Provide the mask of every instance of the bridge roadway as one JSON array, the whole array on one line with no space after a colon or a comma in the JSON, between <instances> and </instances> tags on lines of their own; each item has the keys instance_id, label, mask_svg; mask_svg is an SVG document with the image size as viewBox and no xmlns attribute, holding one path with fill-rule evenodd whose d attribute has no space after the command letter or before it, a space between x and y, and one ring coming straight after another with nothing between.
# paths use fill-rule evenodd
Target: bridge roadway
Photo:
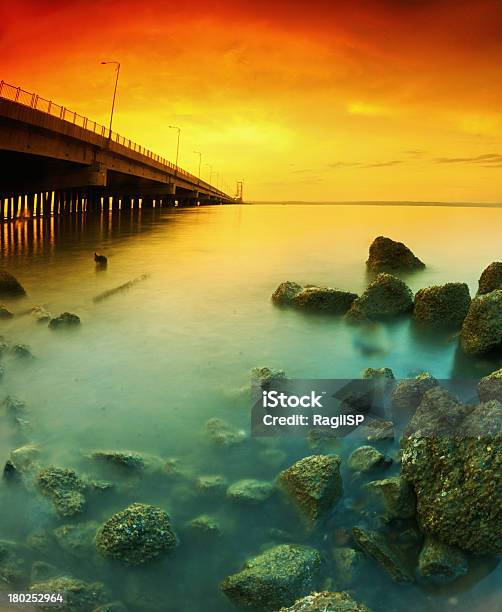
<instances>
[{"instance_id":1,"label":"bridge roadway","mask_svg":"<svg viewBox=\"0 0 502 612\"><path fill-rule=\"evenodd\" d=\"M217 188L137 144L78 114L50 101L0 81L0 221L16 217L84 210L100 207L133 207L141 201L142 206L213 204L232 203L236 200Z\"/></svg>"}]
</instances>

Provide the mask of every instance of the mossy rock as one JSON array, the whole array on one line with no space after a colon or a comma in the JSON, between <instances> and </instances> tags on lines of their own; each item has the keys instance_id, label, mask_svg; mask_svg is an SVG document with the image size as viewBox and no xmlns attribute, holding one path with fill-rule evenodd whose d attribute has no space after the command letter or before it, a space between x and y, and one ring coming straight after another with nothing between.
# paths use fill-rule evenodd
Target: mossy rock
<instances>
[{"instance_id":1,"label":"mossy rock","mask_svg":"<svg viewBox=\"0 0 502 612\"><path fill-rule=\"evenodd\" d=\"M463 283L449 283L445 284L421 289L415 294L413 313L413 317L414 321L424 326L437 328L454 329L460 329L469 309L471 300L467 284Z\"/></svg>"},{"instance_id":2,"label":"mossy rock","mask_svg":"<svg viewBox=\"0 0 502 612\"><path fill-rule=\"evenodd\" d=\"M451 582L464 575L469 571L468 562L466 554L459 549L448 545L429 537L425 541L419 556L418 570L420 575L424 580L435 583Z\"/></svg>"},{"instance_id":3,"label":"mossy rock","mask_svg":"<svg viewBox=\"0 0 502 612\"><path fill-rule=\"evenodd\" d=\"M272 302L277 305L282 306L291 305L294 298L303 288L302 286L294 282L290 281L285 281L280 284L277 288L272 295Z\"/></svg>"},{"instance_id":4,"label":"mossy rock","mask_svg":"<svg viewBox=\"0 0 502 612\"><path fill-rule=\"evenodd\" d=\"M369 472L375 469L388 467L392 463L392 459L387 458L387 457L375 448L371 446L361 446L353 451L347 460L347 464L350 469L356 472Z\"/></svg>"},{"instance_id":5,"label":"mossy rock","mask_svg":"<svg viewBox=\"0 0 502 612\"><path fill-rule=\"evenodd\" d=\"M354 300L350 309L346 315L347 320L354 322L362 322L386 319L407 313L411 311L413 307L413 294L409 287L400 279L387 273L381 273L371 282L361 296Z\"/></svg>"},{"instance_id":6,"label":"mossy rock","mask_svg":"<svg viewBox=\"0 0 502 612\"><path fill-rule=\"evenodd\" d=\"M213 496L216 497L220 495L224 495L228 487L228 481L224 476L218 475L199 476L196 481L196 488L199 492L209 496Z\"/></svg>"},{"instance_id":7,"label":"mossy rock","mask_svg":"<svg viewBox=\"0 0 502 612\"><path fill-rule=\"evenodd\" d=\"M100 524L92 520L91 522L75 524L69 524L58 527L53 532L56 540L63 551L71 557L83 560L89 560L95 550L94 540Z\"/></svg>"},{"instance_id":8,"label":"mossy rock","mask_svg":"<svg viewBox=\"0 0 502 612\"><path fill-rule=\"evenodd\" d=\"M369 250L369 257L366 263L368 270L372 272L405 271L410 271L425 269L425 264L417 257L413 253L404 243L396 241L384 236L378 236L371 244Z\"/></svg>"},{"instance_id":9,"label":"mossy rock","mask_svg":"<svg viewBox=\"0 0 502 612\"><path fill-rule=\"evenodd\" d=\"M50 593L61 594L66 602L59 604L39 605L40 609L49 611L54 610L61 610L65 612L89 612L110 599L110 594L102 582L93 583L89 583L67 576L62 576L33 584L29 590L34 593Z\"/></svg>"},{"instance_id":10,"label":"mossy rock","mask_svg":"<svg viewBox=\"0 0 502 612\"><path fill-rule=\"evenodd\" d=\"M37 484L40 490L43 494L51 499L58 514L64 517L71 517L83 512L86 504L86 500L82 492L86 487L85 482L78 476L74 470L66 468L49 467L43 469L37 474L36 479Z\"/></svg>"},{"instance_id":11,"label":"mossy rock","mask_svg":"<svg viewBox=\"0 0 502 612\"><path fill-rule=\"evenodd\" d=\"M207 421L205 427L205 431L211 441L217 446L225 448L228 448L240 445L246 440L246 435L245 431L233 426L229 423L219 418L212 418Z\"/></svg>"},{"instance_id":12,"label":"mossy rock","mask_svg":"<svg viewBox=\"0 0 502 612\"><path fill-rule=\"evenodd\" d=\"M482 378L478 384L477 388L479 397L482 402L486 402L492 400L499 400L502 404L502 369L499 369Z\"/></svg>"},{"instance_id":13,"label":"mossy rock","mask_svg":"<svg viewBox=\"0 0 502 612\"><path fill-rule=\"evenodd\" d=\"M481 355L502 350L502 290L498 289L486 294L475 297L472 301L467 315L464 320L460 334L460 343L462 348L465 353L473 355Z\"/></svg>"},{"instance_id":14,"label":"mossy rock","mask_svg":"<svg viewBox=\"0 0 502 612\"><path fill-rule=\"evenodd\" d=\"M413 489L405 479L399 476L384 479L372 481L364 485L364 490L370 492L379 502L384 513L383 517L387 520L398 519L407 519L415 517L416 507L415 495Z\"/></svg>"},{"instance_id":15,"label":"mossy rock","mask_svg":"<svg viewBox=\"0 0 502 612\"><path fill-rule=\"evenodd\" d=\"M81 322L80 318L76 315L68 312L65 312L56 317L50 320L49 324L49 328L54 329L72 329L76 328L80 326Z\"/></svg>"},{"instance_id":16,"label":"mossy rock","mask_svg":"<svg viewBox=\"0 0 502 612\"><path fill-rule=\"evenodd\" d=\"M316 549L306 546L284 544L272 548L245 563L243 570L226 578L221 585L222 592L237 606L247 608L257 608L261 610L270 611L276 610L283 606L291 605L297 599L309 593L317 587L321 562L321 557Z\"/></svg>"},{"instance_id":17,"label":"mossy rock","mask_svg":"<svg viewBox=\"0 0 502 612\"><path fill-rule=\"evenodd\" d=\"M97 450L89 453L89 458L96 461L132 470L142 470L145 466L145 459L141 454L131 451L101 450Z\"/></svg>"},{"instance_id":18,"label":"mossy rock","mask_svg":"<svg viewBox=\"0 0 502 612\"><path fill-rule=\"evenodd\" d=\"M310 286L304 288L292 298L292 304L297 308L309 311L339 315L345 314L349 309L358 295L350 292L327 287L318 287Z\"/></svg>"},{"instance_id":19,"label":"mossy rock","mask_svg":"<svg viewBox=\"0 0 502 612\"><path fill-rule=\"evenodd\" d=\"M322 592L314 592L309 595L298 600L290 607L281 608L279 612L371 612L371 610L363 604L355 601L348 592L334 592L324 591Z\"/></svg>"},{"instance_id":20,"label":"mossy rock","mask_svg":"<svg viewBox=\"0 0 502 612\"><path fill-rule=\"evenodd\" d=\"M236 482L229 486L227 490L227 497L234 502L245 505L256 505L267 501L272 495L274 491L274 485L270 482L253 479L244 479Z\"/></svg>"},{"instance_id":21,"label":"mossy rock","mask_svg":"<svg viewBox=\"0 0 502 612\"><path fill-rule=\"evenodd\" d=\"M486 294L497 289L502 289L502 262L492 262L482 273L479 279L477 295L481 295Z\"/></svg>"}]
</instances>

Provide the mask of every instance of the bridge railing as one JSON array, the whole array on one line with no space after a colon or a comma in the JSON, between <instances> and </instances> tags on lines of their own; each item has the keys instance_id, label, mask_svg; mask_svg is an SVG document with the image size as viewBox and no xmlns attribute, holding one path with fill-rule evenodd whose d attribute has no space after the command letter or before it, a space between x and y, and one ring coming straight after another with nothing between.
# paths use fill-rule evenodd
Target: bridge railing
<instances>
[{"instance_id":1,"label":"bridge railing","mask_svg":"<svg viewBox=\"0 0 502 612\"><path fill-rule=\"evenodd\" d=\"M7 83L2 80L0 84L0 97L37 110L96 134L106 140L110 140L152 160L168 167L179 176L185 177L192 182L213 190L220 195L226 196L226 194L190 173L175 165L167 159L124 137L104 126L50 100Z\"/></svg>"}]
</instances>

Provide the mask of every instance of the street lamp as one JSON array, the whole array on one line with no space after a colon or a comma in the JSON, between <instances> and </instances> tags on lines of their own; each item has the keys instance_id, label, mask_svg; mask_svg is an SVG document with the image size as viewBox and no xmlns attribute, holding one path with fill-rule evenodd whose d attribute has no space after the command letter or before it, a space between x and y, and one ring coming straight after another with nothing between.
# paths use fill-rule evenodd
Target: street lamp
<instances>
[{"instance_id":1,"label":"street lamp","mask_svg":"<svg viewBox=\"0 0 502 612\"><path fill-rule=\"evenodd\" d=\"M202 153L198 151L193 151L193 153L198 155L199 156L198 173L198 187L200 184L201 164Z\"/></svg>"},{"instance_id":2,"label":"street lamp","mask_svg":"<svg viewBox=\"0 0 502 612\"><path fill-rule=\"evenodd\" d=\"M210 164L204 164L210 168L210 173L209 184L211 184L212 180L212 178L213 166Z\"/></svg>"},{"instance_id":3,"label":"street lamp","mask_svg":"<svg viewBox=\"0 0 502 612\"><path fill-rule=\"evenodd\" d=\"M176 174L178 171L178 164L179 152L180 138L181 128L180 128L176 126L169 125L168 127L171 129L176 129L178 133L177 136L177 140L176 159L175 165L176 167Z\"/></svg>"},{"instance_id":4,"label":"street lamp","mask_svg":"<svg viewBox=\"0 0 502 612\"><path fill-rule=\"evenodd\" d=\"M115 84L112 102L109 127L109 140L111 140L112 134L112 126L114 110L117 90L118 83L120 71L120 62L116 61L102 61L101 63L102 65L111 64L116 65L116 75Z\"/></svg>"}]
</instances>

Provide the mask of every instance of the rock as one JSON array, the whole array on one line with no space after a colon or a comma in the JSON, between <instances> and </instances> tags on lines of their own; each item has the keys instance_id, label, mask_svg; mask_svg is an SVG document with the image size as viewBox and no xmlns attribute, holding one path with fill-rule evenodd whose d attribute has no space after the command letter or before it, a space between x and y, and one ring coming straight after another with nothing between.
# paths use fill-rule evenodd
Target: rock
<instances>
[{"instance_id":1,"label":"rock","mask_svg":"<svg viewBox=\"0 0 502 612\"><path fill-rule=\"evenodd\" d=\"M278 481L280 486L295 503L311 525L313 525L334 507L342 495L343 488L340 472L341 458L333 453L328 455L314 455L303 458L279 474Z\"/></svg>"},{"instance_id":2,"label":"rock","mask_svg":"<svg viewBox=\"0 0 502 612\"><path fill-rule=\"evenodd\" d=\"M99 530L96 537L96 544L98 552L104 556L114 558L127 565L141 565L165 555L177 546L178 540L173 530L169 516L164 510L147 504L136 503L113 515Z\"/></svg>"},{"instance_id":3,"label":"rock","mask_svg":"<svg viewBox=\"0 0 502 612\"><path fill-rule=\"evenodd\" d=\"M463 350L466 354L478 355L498 350L502 347L502 290L495 290L493 292L478 296L473 299L466 317L463 323L460 335L460 343Z\"/></svg>"},{"instance_id":4,"label":"rock","mask_svg":"<svg viewBox=\"0 0 502 612\"><path fill-rule=\"evenodd\" d=\"M94 539L100 525L94 521L85 523L64 525L54 529L53 533L57 542L63 551L72 558L83 560L89 560L94 552Z\"/></svg>"},{"instance_id":5,"label":"rock","mask_svg":"<svg viewBox=\"0 0 502 612\"><path fill-rule=\"evenodd\" d=\"M334 592L324 591L322 592L314 592L309 595L298 600L291 606L281 608L279 612L372 612L364 604L356 602L347 592Z\"/></svg>"},{"instance_id":6,"label":"rock","mask_svg":"<svg viewBox=\"0 0 502 612\"><path fill-rule=\"evenodd\" d=\"M411 583L415 581L413 564L399 547L391 542L388 538L377 532L368 530L358 527L354 527L352 531L354 539L359 547L371 558L375 560L390 576L394 581L404 583Z\"/></svg>"},{"instance_id":7,"label":"rock","mask_svg":"<svg viewBox=\"0 0 502 612\"><path fill-rule=\"evenodd\" d=\"M412 310L413 306L413 293L403 281L394 276L385 273L381 273L371 282L361 296L354 300L350 309L346 315L347 320L356 322L363 321L385 319L406 313Z\"/></svg>"},{"instance_id":8,"label":"rock","mask_svg":"<svg viewBox=\"0 0 502 612\"><path fill-rule=\"evenodd\" d=\"M414 492L408 482L399 476L368 482L363 488L374 495L378 499L385 514L384 516L385 520L414 518L416 510L416 502Z\"/></svg>"},{"instance_id":9,"label":"rock","mask_svg":"<svg viewBox=\"0 0 502 612\"><path fill-rule=\"evenodd\" d=\"M62 576L33 584L29 590L34 593L50 593L61 594L65 600L64 604L59 604L50 603L46 605L39 604L39 609L48 611L55 610L64 610L64 612L88 612L103 603L110 599L110 594L103 583L89 583L67 576Z\"/></svg>"},{"instance_id":10,"label":"rock","mask_svg":"<svg viewBox=\"0 0 502 612\"><path fill-rule=\"evenodd\" d=\"M89 454L89 458L96 461L108 463L112 465L121 467L132 470L142 470L145 466L145 462L144 458L141 454L130 451L98 450L96 450Z\"/></svg>"},{"instance_id":11,"label":"rock","mask_svg":"<svg viewBox=\"0 0 502 612\"><path fill-rule=\"evenodd\" d=\"M267 448L260 452L260 459L267 465L272 468L277 468L281 466L286 462L287 458L287 453L281 449L277 448Z\"/></svg>"},{"instance_id":12,"label":"rock","mask_svg":"<svg viewBox=\"0 0 502 612\"><path fill-rule=\"evenodd\" d=\"M497 289L502 289L502 262L492 262L482 273L479 280L478 290L477 295L481 295L489 293Z\"/></svg>"},{"instance_id":13,"label":"rock","mask_svg":"<svg viewBox=\"0 0 502 612\"><path fill-rule=\"evenodd\" d=\"M212 517L208 515L204 514L193 519L188 523L188 527L193 533L203 537L212 537L210 538L219 537L222 535L222 530L218 522Z\"/></svg>"},{"instance_id":14,"label":"rock","mask_svg":"<svg viewBox=\"0 0 502 612\"><path fill-rule=\"evenodd\" d=\"M492 400L499 400L502 404L502 369L499 369L482 378L478 384L478 394L481 401L486 402Z\"/></svg>"},{"instance_id":15,"label":"rock","mask_svg":"<svg viewBox=\"0 0 502 612\"><path fill-rule=\"evenodd\" d=\"M226 448L236 446L241 444L245 441L246 437L245 431L238 429L222 419L217 418L213 418L206 421L205 430L211 440L215 445Z\"/></svg>"},{"instance_id":16,"label":"rock","mask_svg":"<svg viewBox=\"0 0 502 612\"><path fill-rule=\"evenodd\" d=\"M429 372L423 372L411 379L400 380L393 389L391 400L392 412L395 417L401 417L405 420L414 414L426 391L438 385L436 380Z\"/></svg>"},{"instance_id":17,"label":"rock","mask_svg":"<svg viewBox=\"0 0 502 612\"><path fill-rule=\"evenodd\" d=\"M38 446L33 444L28 444L13 450L10 454L10 458L13 463L19 470L24 471L28 469L36 460L40 454L40 450Z\"/></svg>"},{"instance_id":18,"label":"rock","mask_svg":"<svg viewBox=\"0 0 502 612\"><path fill-rule=\"evenodd\" d=\"M26 582L28 572L25 561L23 551L20 545L15 542L6 540L0 540L0 580L4 583L15 587L22 585Z\"/></svg>"},{"instance_id":19,"label":"rock","mask_svg":"<svg viewBox=\"0 0 502 612\"><path fill-rule=\"evenodd\" d=\"M360 569L362 561L362 557L361 553L349 547L341 547L333 549L333 557L335 568L335 581L338 588L346 589L357 582L357 574Z\"/></svg>"},{"instance_id":20,"label":"rock","mask_svg":"<svg viewBox=\"0 0 502 612\"><path fill-rule=\"evenodd\" d=\"M119 601L115 601L103 605L98 607L93 610L93 612L127 612L127 609L123 603Z\"/></svg>"},{"instance_id":21,"label":"rock","mask_svg":"<svg viewBox=\"0 0 502 612\"><path fill-rule=\"evenodd\" d=\"M464 283L449 283L445 284L421 289L415 295L413 314L413 318L417 323L431 327L441 327L451 329L460 329L468 311L471 302L468 285Z\"/></svg>"},{"instance_id":22,"label":"rock","mask_svg":"<svg viewBox=\"0 0 502 612\"><path fill-rule=\"evenodd\" d=\"M202 493L209 495L214 496L223 495L228 487L228 482L225 477L218 475L208 476L201 476L197 478L196 483L196 489Z\"/></svg>"},{"instance_id":23,"label":"rock","mask_svg":"<svg viewBox=\"0 0 502 612\"><path fill-rule=\"evenodd\" d=\"M14 315L4 304L0 305L0 319L6 320L11 319L15 316Z\"/></svg>"},{"instance_id":24,"label":"rock","mask_svg":"<svg viewBox=\"0 0 502 612\"><path fill-rule=\"evenodd\" d=\"M52 319L49 323L49 327L52 329L66 329L78 327L81 323L80 318L76 315L68 312L64 312L57 317Z\"/></svg>"},{"instance_id":25,"label":"rock","mask_svg":"<svg viewBox=\"0 0 502 612\"><path fill-rule=\"evenodd\" d=\"M52 314L43 307L41 306L35 306L31 309L30 313L33 317L39 323L48 323L52 318Z\"/></svg>"},{"instance_id":26,"label":"rock","mask_svg":"<svg viewBox=\"0 0 502 612\"><path fill-rule=\"evenodd\" d=\"M39 528L29 534L26 540L26 546L32 551L45 557L51 557L54 552L54 542L52 533L47 529L43 528Z\"/></svg>"},{"instance_id":27,"label":"rock","mask_svg":"<svg viewBox=\"0 0 502 612\"><path fill-rule=\"evenodd\" d=\"M11 460L7 460L4 466L3 473L3 477L8 480L12 480L16 478L17 478L18 474L17 468Z\"/></svg>"},{"instance_id":28,"label":"rock","mask_svg":"<svg viewBox=\"0 0 502 612\"><path fill-rule=\"evenodd\" d=\"M15 397L11 396L7 396L2 403L2 407L6 414L13 418L22 418L26 416L28 412L27 407L25 402Z\"/></svg>"},{"instance_id":29,"label":"rock","mask_svg":"<svg viewBox=\"0 0 502 612\"><path fill-rule=\"evenodd\" d=\"M468 563L466 555L459 549L440 542L434 539L429 537L425 541L419 556L418 570L420 575L425 579L432 582L450 582L461 576L465 575L468 570Z\"/></svg>"},{"instance_id":30,"label":"rock","mask_svg":"<svg viewBox=\"0 0 502 612\"><path fill-rule=\"evenodd\" d=\"M491 401L474 406L463 406L445 390L438 387L426 392L402 440L402 475L415 489L417 501L417 515L422 531L444 543L478 554L502 554L502 405L497 401Z\"/></svg>"},{"instance_id":31,"label":"rock","mask_svg":"<svg viewBox=\"0 0 502 612\"><path fill-rule=\"evenodd\" d=\"M261 384L268 383L272 381L278 381L286 379L286 373L282 370L276 370L266 367L256 367L251 369L251 382L255 384Z\"/></svg>"},{"instance_id":32,"label":"rock","mask_svg":"<svg viewBox=\"0 0 502 612\"><path fill-rule=\"evenodd\" d=\"M86 500L82 492L85 488L85 482L76 474L74 470L55 467L49 467L41 470L36 476L36 481L40 490L43 494L51 499L58 514L63 517L71 517L83 512L86 504Z\"/></svg>"},{"instance_id":33,"label":"rock","mask_svg":"<svg viewBox=\"0 0 502 612\"><path fill-rule=\"evenodd\" d=\"M345 314L349 309L354 301L358 296L354 293L326 287L315 287L311 286L303 289L293 297L292 301L293 305L301 309L310 310L318 312L324 312L337 315Z\"/></svg>"},{"instance_id":34,"label":"rock","mask_svg":"<svg viewBox=\"0 0 502 612\"><path fill-rule=\"evenodd\" d=\"M262 503L270 498L274 491L274 485L269 482L252 479L243 479L232 484L227 491L227 497L233 501L243 504L250 505L254 505Z\"/></svg>"},{"instance_id":35,"label":"rock","mask_svg":"<svg viewBox=\"0 0 502 612\"><path fill-rule=\"evenodd\" d=\"M389 368L383 367L385 368L368 368L363 371L362 378L366 380L383 379L390 380L394 380L395 378L392 370Z\"/></svg>"},{"instance_id":36,"label":"rock","mask_svg":"<svg viewBox=\"0 0 502 612\"><path fill-rule=\"evenodd\" d=\"M0 297L17 297L24 296L26 293L22 286L14 276L5 270L0 270Z\"/></svg>"},{"instance_id":37,"label":"rock","mask_svg":"<svg viewBox=\"0 0 502 612\"><path fill-rule=\"evenodd\" d=\"M280 284L277 288L272 295L272 301L277 305L291 305L293 298L302 290L302 286L294 282L289 281L285 281Z\"/></svg>"},{"instance_id":38,"label":"rock","mask_svg":"<svg viewBox=\"0 0 502 612\"><path fill-rule=\"evenodd\" d=\"M42 561L36 561L32 564L30 578L31 583L42 582L61 575L62 573L57 567L49 563Z\"/></svg>"},{"instance_id":39,"label":"rock","mask_svg":"<svg viewBox=\"0 0 502 612\"><path fill-rule=\"evenodd\" d=\"M385 468L392 464L392 459L388 458L372 446L361 446L353 451L349 457L347 464L350 469L357 472L368 472L376 468Z\"/></svg>"},{"instance_id":40,"label":"rock","mask_svg":"<svg viewBox=\"0 0 502 612\"><path fill-rule=\"evenodd\" d=\"M9 352L14 356L18 358L25 359L32 359L33 355L29 346L24 344L16 344L11 347Z\"/></svg>"},{"instance_id":41,"label":"rock","mask_svg":"<svg viewBox=\"0 0 502 612\"><path fill-rule=\"evenodd\" d=\"M385 419L376 418L374 419L366 419L363 425L359 429L359 433L365 440L369 442L394 440L395 435L393 422Z\"/></svg>"},{"instance_id":42,"label":"rock","mask_svg":"<svg viewBox=\"0 0 502 612\"><path fill-rule=\"evenodd\" d=\"M401 242L397 242L387 237L379 236L371 244L369 250L369 257L366 263L368 270L372 272L378 272L395 271L399 270L406 271L425 269L425 264L417 258L409 248Z\"/></svg>"},{"instance_id":43,"label":"rock","mask_svg":"<svg viewBox=\"0 0 502 612\"><path fill-rule=\"evenodd\" d=\"M321 563L321 558L318 552L313 547L284 544L269 549L260 555L246 562L243 569L239 572L226 578L221 584L221 590L236 606L247 608L257 608L261 610L270 611L276 610L283 606L291 605L295 600L311 592L317 585Z\"/></svg>"}]
</instances>

